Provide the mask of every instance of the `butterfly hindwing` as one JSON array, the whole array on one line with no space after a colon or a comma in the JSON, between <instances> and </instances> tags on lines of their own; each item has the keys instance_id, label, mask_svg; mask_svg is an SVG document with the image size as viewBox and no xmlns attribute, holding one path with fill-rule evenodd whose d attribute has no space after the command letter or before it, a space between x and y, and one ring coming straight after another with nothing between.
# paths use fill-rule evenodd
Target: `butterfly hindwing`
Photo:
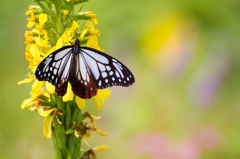
<instances>
[{"instance_id":1,"label":"butterfly hindwing","mask_svg":"<svg viewBox=\"0 0 240 159\"><path fill-rule=\"evenodd\" d=\"M95 85L93 81L93 79L88 68L87 67L86 62L82 57L82 55L78 53L79 54L75 54L74 61L74 65L72 65L70 74L69 81L71 84L73 93L82 98L87 99L88 99L96 95L98 90Z\"/></svg>"},{"instance_id":2,"label":"butterfly hindwing","mask_svg":"<svg viewBox=\"0 0 240 159\"><path fill-rule=\"evenodd\" d=\"M107 87L116 86L120 86L127 87L133 84L135 81L133 74L131 72L126 66L116 59L106 54L94 49L86 47L81 47L80 51L84 60L85 60L89 70L90 70L91 74L94 78L93 79L95 86L99 89L103 89Z\"/></svg>"}]
</instances>

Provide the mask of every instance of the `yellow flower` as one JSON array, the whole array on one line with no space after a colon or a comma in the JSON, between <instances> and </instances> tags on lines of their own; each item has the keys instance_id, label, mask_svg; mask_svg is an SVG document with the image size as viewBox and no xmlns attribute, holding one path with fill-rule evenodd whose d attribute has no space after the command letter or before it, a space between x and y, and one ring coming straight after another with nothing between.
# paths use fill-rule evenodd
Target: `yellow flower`
<instances>
[{"instance_id":1,"label":"yellow flower","mask_svg":"<svg viewBox=\"0 0 240 159\"><path fill-rule=\"evenodd\" d=\"M47 15L43 13L42 12L39 16L39 23L36 24L36 29L33 29L33 32L35 32L39 34L39 35L42 34L43 30L44 32L44 23L48 22L47 21Z\"/></svg>"},{"instance_id":2,"label":"yellow flower","mask_svg":"<svg viewBox=\"0 0 240 159\"><path fill-rule=\"evenodd\" d=\"M36 18L33 13L31 10L31 17L26 19L29 21L27 25L28 28L32 28L35 23Z\"/></svg>"},{"instance_id":3,"label":"yellow flower","mask_svg":"<svg viewBox=\"0 0 240 159\"><path fill-rule=\"evenodd\" d=\"M90 29L87 28L83 30L80 36L80 39L82 39L86 36L85 35L89 34L87 43L87 47L90 47L98 50L101 51L101 50L98 45L98 40L97 36L101 35L100 34L100 31L94 28L94 24L92 22L88 22L87 21L86 26L90 28Z\"/></svg>"},{"instance_id":4,"label":"yellow flower","mask_svg":"<svg viewBox=\"0 0 240 159\"><path fill-rule=\"evenodd\" d=\"M70 14L69 13L69 11L68 10L64 10L63 14L64 13L66 15Z\"/></svg>"},{"instance_id":5,"label":"yellow flower","mask_svg":"<svg viewBox=\"0 0 240 159\"><path fill-rule=\"evenodd\" d=\"M89 11L85 13L88 13L86 15L91 18L92 21L97 25L98 25L98 22L96 18L97 15L92 13L92 12Z\"/></svg>"},{"instance_id":6,"label":"yellow flower","mask_svg":"<svg viewBox=\"0 0 240 159\"><path fill-rule=\"evenodd\" d=\"M99 89L97 95L93 97L93 98L95 102L98 107L98 110L100 110L102 105L104 105L104 99L106 99L110 97L110 90L104 89L100 90Z\"/></svg>"}]
</instances>

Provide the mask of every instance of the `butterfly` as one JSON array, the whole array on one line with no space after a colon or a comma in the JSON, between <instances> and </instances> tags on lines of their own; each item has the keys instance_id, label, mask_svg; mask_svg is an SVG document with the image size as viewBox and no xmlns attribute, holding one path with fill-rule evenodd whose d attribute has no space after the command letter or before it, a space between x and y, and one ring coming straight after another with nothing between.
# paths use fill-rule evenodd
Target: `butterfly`
<instances>
[{"instance_id":1,"label":"butterfly","mask_svg":"<svg viewBox=\"0 0 240 159\"><path fill-rule=\"evenodd\" d=\"M131 85L135 82L135 78L131 72L126 66L116 59L102 52L92 48L86 47L81 47L79 44L80 40L76 38L74 45L62 47L46 57L38 66L35 72L35 77L40 81L47 81L55 86L55 91L58 96L63 96L67 93L68 82L70 82L72 89L73 93L81 98L85 99L89 99L97 94L98 89L102 89L113 86L118 86L127 87Z\"/></svg>"}]
</instances>

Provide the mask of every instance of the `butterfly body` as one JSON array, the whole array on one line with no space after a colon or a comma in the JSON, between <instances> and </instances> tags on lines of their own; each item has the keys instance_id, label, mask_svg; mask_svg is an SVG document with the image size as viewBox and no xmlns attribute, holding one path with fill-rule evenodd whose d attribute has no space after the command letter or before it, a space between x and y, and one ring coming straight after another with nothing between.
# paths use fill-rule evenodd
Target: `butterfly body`
<instances>
[{"instance_id":1,"label":"butterfly body","mask_svg":"<svg viewBox=\"0 0 240 159\"><path fill-rule=\"evenodd\" d=\"M74 45L70 46L65 46L57 50L48 56L41 62L36 70L35 74L36 78L40 81L47 81L55 86L55 91L59 96L63 96L67 93L68 81L71 84L73 93L78 96L85 99L91 98L97 94L98 89L102 89L116 85L126 87L132 85L135 81L134 77L130 70L124 65L119 61L112 57L104 53L94 49L87 47L81 47L79 44L79 39L76 39Z\"/></svg>"}]
</instances>

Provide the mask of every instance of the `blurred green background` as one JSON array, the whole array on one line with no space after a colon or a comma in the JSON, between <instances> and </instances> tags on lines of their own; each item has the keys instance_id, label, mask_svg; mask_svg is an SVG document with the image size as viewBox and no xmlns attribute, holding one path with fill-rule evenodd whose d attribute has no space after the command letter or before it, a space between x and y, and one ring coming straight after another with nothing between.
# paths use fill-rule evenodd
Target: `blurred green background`
<instances>
[{"instance_id":1,"label":"blurred green background","mask_svg":"<svg viewBox=\"0 0 240 159\"><path fill-rule=\"evenodd\" d=\"M101 0L91 0L84 6L83 11L91 11L96 14L99 22L98 28L101 32L99 39L99 45L107 53L115 57L127 65L134 74L137 82L129 88L112 87L111 96L105 103L100 112L92 100L88 100L84 110L98 116L102 116L101 120L97 121L97 125L110 135L106 137L102 137L94 133L87 140L92 147L105 144L111 148L97 154L100 159L120 159L124 158L141 159L231 159L240 158L240 75L240 0L204 0L200 1L182 0L163 0L133 1L123 0L119 1ZM1 76L0 89L0 159L33 159L54 158L54 151L51 139L42 139L43 133L43 118L36 113L26 110L21 110L20 106L23 100L30 97L31 84L25 84L18 86L17 82L23 79L28 72L28 62L24 60L25 56L24 51L26 46L22 45L27 23L25 13L29 5L35 3L29 0L7 1L1 1L0 50L0 72Z\"/></svg>"}]
</instances>

